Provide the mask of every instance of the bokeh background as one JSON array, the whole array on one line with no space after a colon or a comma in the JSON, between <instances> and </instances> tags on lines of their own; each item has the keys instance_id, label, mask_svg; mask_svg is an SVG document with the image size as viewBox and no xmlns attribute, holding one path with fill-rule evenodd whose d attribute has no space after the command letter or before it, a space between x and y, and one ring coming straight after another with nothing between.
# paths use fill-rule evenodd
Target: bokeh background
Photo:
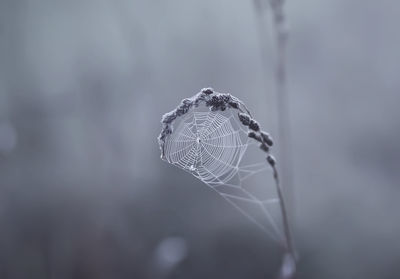
<instances>
[{"instance_id":1,"label":"bokeh background","mask_svg":"<svg viewBox=\"0 0 400 279\"><path fill-rule=\"evenodd\" d=\"M195 95L201 88L210 86L221 92L230 92L245 101L264 128L277 135L276 100L273 69L276 57L269 9L257 9L253 1L205 0L201 1L107 0L54 1L0 0L0 278L274 278L281 260L281 251L265 234L199 181L188 174L160 160L156 138L160 130L160 116L175 107L181 98ZM290 31L287 63L292 157L294 176L292 211L294 232L299 255L298 278L399 278L400 270L400 202L400 78L400 4L390 0L373 1L363 0L287 1L286 8Z\"/></svg>"}]
</instances>

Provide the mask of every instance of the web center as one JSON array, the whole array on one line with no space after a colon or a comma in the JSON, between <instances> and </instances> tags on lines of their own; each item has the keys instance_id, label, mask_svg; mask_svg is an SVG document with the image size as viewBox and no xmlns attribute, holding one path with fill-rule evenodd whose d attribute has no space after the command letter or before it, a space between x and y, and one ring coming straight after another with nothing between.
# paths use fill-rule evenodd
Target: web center
<instances>
[{"instance_id":1,"label":"web center","mask_svg":"<svg viewBox=\"0 0 400 279\"><path fill-rule=\"evenodd\" d=\"M201 140L200 136L199 138L198 136L196 139L197 144L200 144Z\"/></svg>"}]
</instances>

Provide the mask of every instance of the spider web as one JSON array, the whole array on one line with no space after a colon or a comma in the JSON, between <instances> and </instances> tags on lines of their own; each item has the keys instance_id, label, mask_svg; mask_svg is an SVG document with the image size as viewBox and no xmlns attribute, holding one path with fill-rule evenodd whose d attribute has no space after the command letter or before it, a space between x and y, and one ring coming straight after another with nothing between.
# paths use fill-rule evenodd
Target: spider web
<instances>
[{"instance_id":1,"label":"spider web","mask_svg":"<svg viewBox=\"0 0 400 279\"><path fill-rule=\"evenodd\" d=\"M192 110L176 121L173 133L166 138L164 148L166 161L190 173L217 192L249 219L270 235L276 241L283 242L283 231L281 226L280 203L272 178L270 168L266 162L264 153L259 150L257 143L247 136L248 131L246 127L241 124L236 114L231 109L227 112L197 111Z\"/></svg>"}]
</instances>

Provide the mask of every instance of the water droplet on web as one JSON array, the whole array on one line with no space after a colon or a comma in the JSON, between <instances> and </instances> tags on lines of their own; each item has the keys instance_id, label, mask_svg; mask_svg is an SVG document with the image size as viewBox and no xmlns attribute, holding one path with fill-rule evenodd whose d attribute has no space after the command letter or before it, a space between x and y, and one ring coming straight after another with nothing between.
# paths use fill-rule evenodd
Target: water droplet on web
<instances>
[{"instance_id":1,"label":"water droplet on web","mask_svg":"<svg viewBox=\"0 0 400 279\"><path fill-rule=\"evenodd\" d=\"M191 165L189 168L190 171L196 171L196 167L195 169L194 165Z\"/></svg>"}]
</instances>

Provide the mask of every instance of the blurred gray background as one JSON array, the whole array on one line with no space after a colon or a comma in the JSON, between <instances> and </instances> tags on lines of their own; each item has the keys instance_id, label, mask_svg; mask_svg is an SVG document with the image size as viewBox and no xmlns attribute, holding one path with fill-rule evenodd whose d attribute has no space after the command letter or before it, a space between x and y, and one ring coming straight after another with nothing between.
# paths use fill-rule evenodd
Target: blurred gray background
<instances>
[{"instance_id":1,"label":"blurred gray background","mask_svg":"<svg viewBox=\"0 0 400 279\"><path fill-rule=\"evenodd\" d=\"M194 95L202 88L210 86L221 92L230 92L245 101L266 130L277 134L276 102L273 71L275 53L270 11L257 11L253 1L206 0L200 1L114 0L47 1L1 0L0 5L0 278L274 278L281 259L279 247L211 190L188 174L161 161L156 138L160 130L160 116L175 107L182 98ZM400 270L400 202L400 112L398 108L400 100L400 4L391 0L372 1L364 0L288 1L286 5L290 30L288 54L289 98L294 176L293 228L299 255L299 278L399 278Z\"/></svg>"}]
</instances>

